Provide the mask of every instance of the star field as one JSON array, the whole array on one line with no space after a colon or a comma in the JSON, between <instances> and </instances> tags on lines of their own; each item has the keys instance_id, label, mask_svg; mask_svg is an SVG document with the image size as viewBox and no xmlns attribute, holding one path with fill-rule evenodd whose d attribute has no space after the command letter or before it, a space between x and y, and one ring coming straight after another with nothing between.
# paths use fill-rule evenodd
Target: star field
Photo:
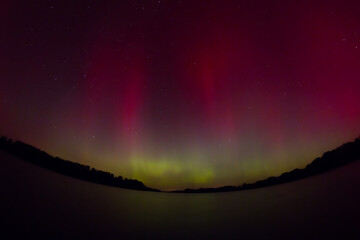
<instances>
[{"instance_id":1,"label":"star field","mask_svg":"<svg viewBox=\"0 0 360 240\"><path fill-rule=\"evenodd\" d=\"M358 136L360 132L360 21L358 1L120 1L116 3L104 1L40 1L35 3L4 1L0 13L2 33L0 37L0 82L0 134L25 141L54 155L127 177L139 179L149 186L162 189L172 189L236 185L257 180L293 169L303 167L324 152Z\"/></svg>"}]
</instances>

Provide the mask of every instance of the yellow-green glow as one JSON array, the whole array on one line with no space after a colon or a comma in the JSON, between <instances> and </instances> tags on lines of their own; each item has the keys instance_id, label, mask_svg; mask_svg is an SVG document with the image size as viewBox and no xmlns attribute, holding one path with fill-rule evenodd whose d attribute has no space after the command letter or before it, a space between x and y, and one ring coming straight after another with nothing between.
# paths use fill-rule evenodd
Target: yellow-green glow
<instances>
[{"instance_id":1,"label":"yellow-green glow","mask_svg":"<svg viewBox=\"0 0 360 240\"><path fill-rule=\"evenodd\" d=\"M215 145L211 149L207 149L195 144L180 148L167 149L167 151L163 152L143 147L130 152L130 154L123 148L111 148L111 142L99 149L96 141L85 144L79 139L79 143L73 145L81 146L75 152L73 149L64 147L61 151L55 151L55 149L48 149L39 145L40 148L68 160L79 162L101 170L110 172L117 176L120 175L127 178L132 178L140 180L147 186L164 190L175 190L187 188L216 187L227 185L242 185L244 182L249 183L272 176L276 176L286 171L289 171L295 168L303 168L307 164L327 150L337 147L339 143L326 144L325 142L321 147L309 141L303 144L307 148L301 148L297 146L287 148L287 151L262 148L261 143L252 145L251 147L222 145L221 147Z\"/></svg>"},{"instance_id":2,"label":"yellow-green glow","mask_svg":"<svg viewBox=\"0 0 360 240\"><path fill-rule=\"evenodd\" d=\"M130 161L131 167L133 173L132 177L140 180L144 182L151 182L151 186L162 188L167 185L166 189L177 189L183 186L204 186L214 180L215 171L211 165L203 161L198 161L195 159L195 155L191 158L183 158L187 161L185 161L180 158L161 157L152 159L137 155L132 157Z\"/></svg>"}]
</instances>

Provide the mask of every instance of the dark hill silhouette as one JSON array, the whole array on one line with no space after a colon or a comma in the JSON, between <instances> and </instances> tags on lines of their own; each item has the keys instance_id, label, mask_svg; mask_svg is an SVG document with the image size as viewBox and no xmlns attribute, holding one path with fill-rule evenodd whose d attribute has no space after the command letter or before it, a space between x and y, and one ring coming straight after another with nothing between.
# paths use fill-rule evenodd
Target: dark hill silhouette
<instances>
[{"instance_id":1,"label":"dark hill silhouette","mask_svg":"<svg viewBox=\"0 0 360 240\"><path fill-rule=\"evenodd\" d=\"M239 186L225 186L217 188L210 188L188 189L177 191L172 192L193 193L225 192L230 191L244 190L257 188L270 186L289 182L305 178L319 174L345 165L360 159L360 136L352 142L348 142L337 148L331 151L324 153L322 157L317 158L314 160L303 169L295 169L289 172L286 172L276 177L272 177L249 184L244 183L243 185Z\"/></svg>"},{"instance_id":2,"label":"dark hill silhouette","mask_svg":"<svg viewBox=\"0 0 360 240\"><path fill-rule=\"evenodd\" d=\"M20 141L13 141L5 137L0 137L0 149L19 158L34 164L59 173L80 179L92 182L116 187L139 190L150 191L156 191L160 192L160 190L154 189L147 187L141 182L137 180L124 178L121 176L115 177L113 174L95 169L88 166L61 159L61 158L51 156L47 153ZM215 188L204 188L179 190L170 192L187 193L198 193L221 192L244 190L270 186L273 185L285 183L316 175L345 165L360 159L360 137L351 142L346 143L339 147L331 151L324 153L322 157L316 159L309 164L303 169L295 169L289 172L286 172L276 177L272 177L249 184L245 183L239 186L226 186Z\"/></svg>"},{"instance_id":3,"label":"dark hill silhouette","mask_svg":"<svg viewBox=\"0 0 360 240\"><path fill-rule=\"evenodd\" d=\"M143 183L137 180L124 178L120 176L115 177L113 174L95 169L88 166L61 159L62 158L51 156L47 153L25 143L18 141L13 142L12 140L5 137L0 137L0 148L8 153L13 155L19 158L34 164L42 167L65 175L84 180L92 182L106 185L116 187L138 190L151 191L160 191L158 190L146 187Z\"/></svg>"}]
</instances>

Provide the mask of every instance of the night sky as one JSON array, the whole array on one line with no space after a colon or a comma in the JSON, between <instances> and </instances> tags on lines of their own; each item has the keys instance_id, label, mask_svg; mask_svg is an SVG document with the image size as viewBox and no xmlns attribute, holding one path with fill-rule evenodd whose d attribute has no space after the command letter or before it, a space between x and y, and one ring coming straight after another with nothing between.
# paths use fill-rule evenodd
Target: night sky
<instances>
[{"instance_id":1,"label":"night sky","mask_svg":"<svg viewBox=\"0 0 360 240\"><path fill-rule=\"evenodd\" d=\"M323 153L360 135L360 2L339 0L265 1L139 1L57 1L9 1L2 1L0 12L0 134L26 142L59 157L144 182L148 186L163 189L176 189L188 187L213 187L251 182L297 168L301 168Z\"/></svg>"}]
</instances>

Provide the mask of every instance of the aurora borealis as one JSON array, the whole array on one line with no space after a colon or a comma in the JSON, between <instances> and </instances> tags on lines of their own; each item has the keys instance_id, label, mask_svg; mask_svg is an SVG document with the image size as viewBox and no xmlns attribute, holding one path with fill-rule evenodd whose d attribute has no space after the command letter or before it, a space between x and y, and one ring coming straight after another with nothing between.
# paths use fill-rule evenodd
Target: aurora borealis
<instances>
[{"instance_id":1,"label":"aurora borealis","mask_svg":"<svg viewBox=\"0 0 360 240\"><path fill-rule=\"evenodd\" d=\"M163 189L172 189L237 185L276 175L289 170L303 167L324 152L360 135L360 1L264 1L158 1L88 1L21 1L3 1L1 10L0 61L0 134L25 141L54 155L144 182L148 186Z\"/></svg>"}]
</instances>

